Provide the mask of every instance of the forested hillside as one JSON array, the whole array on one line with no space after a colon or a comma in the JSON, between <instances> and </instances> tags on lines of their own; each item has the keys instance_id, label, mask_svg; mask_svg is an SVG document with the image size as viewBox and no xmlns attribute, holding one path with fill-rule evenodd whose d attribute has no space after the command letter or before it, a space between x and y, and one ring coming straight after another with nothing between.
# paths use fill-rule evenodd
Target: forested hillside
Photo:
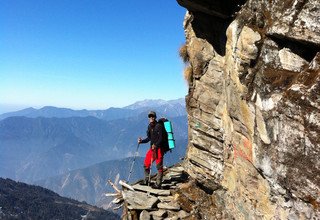
<instances>
[{"instance_id":1,"label":"forested hillside","mask_svg":"<svg viewBox=\"0 0 320 220\"><path fill-rule=\"evenodd\" d=\"M108 219L112 220L116 219L120 219L120 217L108 211L74 200L62 197L55 193L47 189L37 186L33 186L7 179L0 178L0 219L49 219L70 220L86 218L87 219Z\"/></svg>"}]
</instances>

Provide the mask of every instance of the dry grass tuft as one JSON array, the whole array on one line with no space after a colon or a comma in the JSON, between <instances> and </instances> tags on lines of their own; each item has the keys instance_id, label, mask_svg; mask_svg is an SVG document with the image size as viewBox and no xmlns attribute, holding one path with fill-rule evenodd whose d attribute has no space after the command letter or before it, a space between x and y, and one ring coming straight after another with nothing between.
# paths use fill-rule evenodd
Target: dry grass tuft
<instances>
[{"instance_id":1,"label":"dry grass tuft","mask_svg":"<svg viewBox=\"0 0 320 220\"><path fill-rule=\"evenodd\" d=\"M190 66L186 66L184 70L184 78L190 85L192 82L193 74L193 70L191 66L189 65Z\"/></svg>"},{"instance_id":2,"label":"dry grass tuft","mask_svg":"<svg viewBox=\"0 0 320 220\"><path fill-rule=\"evenodd\" d=\"M184 63L188 63L189 61L189 57L187 49L187 45L185 44L184 44L180 47L179 51L179 55L183 61Z\"/></svg>"}]
</instances>

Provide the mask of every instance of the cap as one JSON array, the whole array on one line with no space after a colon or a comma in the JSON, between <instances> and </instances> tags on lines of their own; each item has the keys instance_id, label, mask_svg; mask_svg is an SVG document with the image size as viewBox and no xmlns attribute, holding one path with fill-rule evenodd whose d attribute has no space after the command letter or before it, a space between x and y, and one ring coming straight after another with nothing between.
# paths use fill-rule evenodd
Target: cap
<instances>
[{"instance_id":1,"label":"cap","mask_svg":"<svg viewBox=\"0 0 320 220\"><path fill-rule=\"evenodd\" d=\"M154 116L156 119L156 113L154 111L150 111L148 114L148 118L151 118L149 117Z\"/></svg>"}]
</instances>

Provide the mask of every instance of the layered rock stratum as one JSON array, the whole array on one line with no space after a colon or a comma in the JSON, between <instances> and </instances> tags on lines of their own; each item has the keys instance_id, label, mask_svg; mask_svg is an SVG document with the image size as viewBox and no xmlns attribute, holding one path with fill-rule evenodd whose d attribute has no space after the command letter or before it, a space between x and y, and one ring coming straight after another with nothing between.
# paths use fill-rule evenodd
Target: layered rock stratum
<instances>
[{"instance_id":1,"label":"layered rock stratum","mask_svg":"<svg viewBox=\"0 0 320 220\"><path fill-rule=\"evenodd\" d=\"M184 22L186 41L183 54L188 69L189 91L186 98L189 128L189 141L184 167L188 174L208 189L212 190L212 198L224 206L218 216L237 219L320 219L320 110L320 0L234 0L201 1L187 0L177 0L179 4L188 10Z\"/></svg>"}]
</instances>

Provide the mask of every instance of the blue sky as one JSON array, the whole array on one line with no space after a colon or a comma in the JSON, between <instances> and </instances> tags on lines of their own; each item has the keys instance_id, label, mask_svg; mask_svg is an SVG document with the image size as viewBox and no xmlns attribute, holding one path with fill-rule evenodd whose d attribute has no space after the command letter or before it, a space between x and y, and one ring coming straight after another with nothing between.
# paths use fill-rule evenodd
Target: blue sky
<instances>
[{"instance_id":1,"label":"blue sky","mask_svg":"<svg viewBox=\"0 0 320 220\"><path fill-rule=\"evenodd\" d=\"M162 99L169 100L184 97L187 92L187 85L183 78L183 64L178 55L178 49L185 41L183 26L183 19L186 10L180 6L173 0L152 1L148 0L131 1L105 0L1 0L0 15L0 113L25 107L34 107L38 108L47 105L77 109L105 109L111 107L120 107L128 105L136 101L147 99Z\"/></svg>"}]
</instances>

